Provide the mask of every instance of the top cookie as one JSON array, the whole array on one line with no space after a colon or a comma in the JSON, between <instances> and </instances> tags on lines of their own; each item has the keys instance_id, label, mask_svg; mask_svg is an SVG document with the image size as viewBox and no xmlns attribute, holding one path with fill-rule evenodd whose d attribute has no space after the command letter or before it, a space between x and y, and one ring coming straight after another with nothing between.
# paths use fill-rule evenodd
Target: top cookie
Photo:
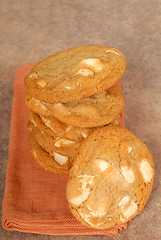
<instances>
[{"instance_id":1,"label":"top cookie","mask_svg":"<svg viewBox=\"0 0 161 240\"><path fill-rule=\"evenodd\" d=\"M48 116L53 116L60 121L72 126L79 127L91 128L109 124L122 112L124 105L124 97L122 91L116 86L114 86L109 89L102 92L81 100L69 103L54 103L54 104L42 102L34 98L27 95L25 97L26 105L33 111L41 115Z\"/></svg>"},{"instance_id":2,"label":"top cookie","mask_svg":"<svg viewBox=\"0 0 161 240\"><path fill-rule=\"evenodd\" d=\"M67 198L71 211L77 219L87 226L100 229L109 228L117 224L131 220L131 219L142 211L151 193L154 175L154 161L149 149L147 147L141 140L130 131L124 128L118 127L111 127L107 126L99 129L89 135L80 147L78 153L75 158L74 165L70 172L70 176L67 185Z\"/></svg>"},{"instance_id":3,"label":"top cookie","mask_svg":"<svg viewBox=\"0 0 161 240\"><path fill-rule=\"evenodd\" d=\"M90 46L83 46L77 47L64 51L54 54L46 58L38 63L25 78L25 83L28 88L28 94L37 99L49 103L53 103L57 102L62 103L70 102L79 100L86 97L91 96L104 90L109 88L115 84L122 76L126 68L126 59L124 55L118 50L114 48L95 45Z\"/></svg>"}]
</instances>

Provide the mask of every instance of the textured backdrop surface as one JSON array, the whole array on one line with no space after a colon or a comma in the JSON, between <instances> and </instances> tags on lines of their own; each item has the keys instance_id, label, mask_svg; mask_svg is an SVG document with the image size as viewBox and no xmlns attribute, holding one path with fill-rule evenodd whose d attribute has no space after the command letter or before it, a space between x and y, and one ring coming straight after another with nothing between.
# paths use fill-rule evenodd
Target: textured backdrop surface
<instances>
[{"instance_id":1,"label":"textured backdrop surface","mask_svg":"<svg viewBox=\"0 0 161 240\"><path fill-rule=\"evenodd\" d=\"M161 173L161 100L161 52L160 48L161 40L161 0L148 0L144 1L136 0L131 1L123 0L88 0L90 1L82 0L37 0L33 1L29 0L0 0L0 7L1 18L0 23L0 30L1 34L0 41L1 48L0 57L0 128L1 132L0 137L0 204L2 202L5 184L5 176L7 164L10 121L14 76L16 68L20 65L27 63L36 62L51 54L74 46L83 45L98 44L117 48L125 54L128 64L126 72L122 80L122 86L126 101L125 110L125 115L126 127L131 130L144 141L151 150L155 161L155 169L156 173L153 191L145 210L132 221L127 230L120 233L113 237L97 236L47 236L6 231L0 225L0 239L5 240L11 239L18 240L23 240L27 239L34 240L65 239L69 240L78 239L96 240L111 239L120 240L125 239L130 240L141 239L161 239Z\"/></svg>"}]
</instances>

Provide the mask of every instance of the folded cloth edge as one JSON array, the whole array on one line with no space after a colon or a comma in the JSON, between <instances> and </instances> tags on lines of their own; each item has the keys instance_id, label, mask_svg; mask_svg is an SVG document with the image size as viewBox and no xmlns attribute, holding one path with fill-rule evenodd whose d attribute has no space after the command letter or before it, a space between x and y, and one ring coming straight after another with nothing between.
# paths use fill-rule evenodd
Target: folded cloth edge
<instances>
[{"instance_id":1,"label":"folded cloth edge","mask_svg":"<svg viewBox=\"0 0 161 240\"><path fill-rule=\"evenodd\" d=\"M66 224L66 228L64 225L62 230L61 226L61 222L60 224L55 224L54 229L53 229L53 225L51 222L51 227L50 229L50 223L43 223L37 222L37 224L34 220L34 223L30 220L31 221L13 217L15 218L2 218L2 226L7 230L15 231L32 233L36 233L50 235L107 235L112 236L118 233L118 232L126 229L129 222L128 223L124 223L119 225L115 225L115 226L109 229L98 229L100 230L94 229L90 229L83 226L79 229L80 228L75 229L75 225L74 224L73 228L69 228L69 226L67 222ZM49 231L51 231L51 228L54 230L54 232L49 234Z\"/></svg>"}]
</instances>

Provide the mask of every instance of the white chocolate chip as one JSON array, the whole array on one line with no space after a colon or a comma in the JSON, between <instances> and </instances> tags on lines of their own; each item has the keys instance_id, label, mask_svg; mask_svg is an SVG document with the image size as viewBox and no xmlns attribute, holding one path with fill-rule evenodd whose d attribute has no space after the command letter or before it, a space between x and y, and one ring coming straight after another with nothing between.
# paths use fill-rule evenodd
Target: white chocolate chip
<instances>
[{"instance_id":1,"label":"white chocolate chip","mask_svg":"<svg viewBox=\"0 0 161 240\"><path fill-rule=\"evenodd\" d=\"M50 125L50 120L43 120L46 126L50 128L53 132L58 133L54 130L56 129L53 129Z\"/></svg>"},{"instance_id":2,"label":"white chocolate chip","mask_svg":"<svg viewBox=\"0 0 161 240\"><path fill-rule=\"evenodd\" d=\"M111 221L112 219L113 218L108 216L111 216L109 214L107 215L108 221Z\"/></svg>"},{"instance_id":3,"label":"white chocolate chip","mask_svg":"<svg viewBox=\"0 0 161 240\"><path fill-rule=\"evenodd\" d=\"M59 112L64 114L65 115L69 115L70 113L66 106L64 104L60 103L56 103L55 102L54 107L53 109L58 111Z\"/></svg>"},{"instance_id":4,"label":"white chocolate chip","mask_svg":"<svg viewBox=\"0 0 161 240\"><path fill-rule=\"evenodd\" d=\"M82 87L83 85L84 84L79 82L77 83L76 84L77 87Z\"/></svg>"},{"instance_id":5,"label":"white chocolate chip","mask_svg":"<svg viewBox=\"0 0 161 240\"><path fill-rule=\"evenodd\" d=\"M143 177L145 181L146 182L150 182L153 176L153 170L149 163L145 160L142 160L141 164L140 165L140 170Z\"/></svg>"},{"instance_id":6,"label":"white chocolate chip","mask_svg":"<svg viewBox=\"0 0 161 240\"><path fill-rule=\"evenodd\" d=\"M94 71L92 69L86 68L81 68L83 69L79 69L76 73L76 75L80 75L90 77L88 76L93 76L94 75Z\"/></svg>"},{"instance_id":7,"label":"white chocolate chip","mask_svg":"<svg viewBox=\"0 0 161 240\"><path fill-rule=\"evenodd\" d=\"M62 165L66 164L68 160L68 156L64 156L54 152L53 154L54 156L55 161L61 165Z\"/></svg>"},{"instance_id":8,"label":"white chocolate chip","mask_svg":"<svg viewBox=\"0 0 161 240\"><path fill-rule=\"evenodd\" d=\"M35 150L33 150L33 154L37 159L37 155Z\"/></svg>"},{"instance_id":9,"label":"white chocolate chip","mask_svg":"<svg viewBox=\"0 0 161 240\"><path fill-rule=\"evenodd\" d=\"M114 53L119 56L121 56L119 53L113 50L106 50L105 53L110 52Z\"/></svg>"},{"instance_id":10,"label":"white chocolate chip","mask_svg":"<svg viewBox=\"0 0 161 240\"><path fill-rule=\"evenodd\" d=\"M45 123L50 124L51 122L51 121L47 119L43 116L41 116L41 118Z\"/></svg>"},{"instance_id":11,"label":"white chocolate chip","mask_svg":"<svg viewBox=\"0 0 161 240\"><path fill-rule=\"evenodd\" d=\"M95 161L94 159L94 164L103 172L104 171L110 166L112 165L105 160L100 159L96 159Z\"/></svg>"},{"instance_id":12,"label":"white chocolate chip","mask_svg":"<svg viewBox=\"0 0 161 240\"><path fill-rule=\"evenodd\" d=\"M64 86L64 88L69 89L71 89L71 86Z\"/></svg>"},{"instance_id":13,"label":"white chocolate chip","mask_svg":"<svg viewBox=\"0 0 161 240\"><path fill-rule=\"evenodd\" d=\"M84 132L80 132L81 135L85 138L87 138L88 135Z\"/></svg>"},{"instance_id":14,"label":"white chocolate chip","mask_svg":"<svg viewBox=\"0 0 161 240\"><path fill-rule=\"evenodd\" d=\"M34 120L34 119L29 120L37 127L37 125Z\"/></svg>"},{"instance_id":15,"label":"white chocolate chip","mask_svg":"<svg viewBox=\"0 0 161 240\"><path fill-rule=\"evenodd\" d=\"M95 176L89 175L78 175L77 178L79 178L82 184L82 187L81 187L83 191L86 187L88 183L89 184L92 185L94 180Z\"/></svg>"},{"instance_id":16,"label":"white chocolate chip","mask_svg":"<svg viewBox=\"0 0 161 240\"><path fill-rule=\"evenodd\" d=\"M121 222L123 222L123 223L127 221L127 219L122 217L121 215L120 218Z\"/></svg>"},{"instance_id":17,"label":"white chocolate chip","mask_svg":"<svg viewBox=\"0 0 161 240\"><path fill-rule=\"evenodd\" d=\"M51 124L51 121L46 119L43 120L47 126Z\"/></svg>"},{"instance_id":18,"label":"white chocolate chip","mask_svg":"<svg viewBox=\"0 0 161 240\"><path fill-rule=\"evenodd\" d=\"M73 141L66 139L60 138L62 139L60 139L55 142L55 146L58 147L64 147L62 146L67 145L75 143L75 141Z\"/></svg>"},{"instance_id":19,"label":"white chocolate chip","mask_svg":"<svg viewBox=\"0 0 161 240\"><path fill-rule=\"evenodd\" d=\"M128 148L128 153L130 153L133 149L130 145Z\"/></svg>"},{"instance_id":20,"label":"white chocolate chip","mask_svg":"<svg viewBox=\"0 0 161 240\"><path fill-rule=\"evenodd\" d=\"M101 60L97 58L87 58L89 59L84 59L80 62L83 64L85 64L89 66L96 72L100 72L103 68L103 64Z\"/></svg>"},{"instance_id":21,"label":"white chocolate chip","mask_svg":"<svg viewBox=\"0 0 161 240\"><path fill-rule=\"evenodd\" d=\"M124 196L119 203L119 207L120 205L123 209L125 205L130 201L130 197L128 196Z\"/></svg>"},{"instance_id":22,"label":"white chocolate chip","mask_svg":"<svg viewBox=\"0 0 161 240\"><path fill-rule=\"evenodd\" d=\"M38 80L37 83L39 86L43 88L47 86L47 82L44 80Z\"/></svg>"},{"instance_id":23,"label":"white chocolate chip","mask_svg":"<svg viewBox=\"0 0 161 240\"><path fill-rule=\"evenodd\" d=\"M124 216L125 217L121 217L120 215L120 219L122 222L126 222L130 216L134 215L138 208L137 202L136 204L134 201L131 201L131 202L130 206L123 210L122 213Z\"/></svg>"},{"instance_id":24,"label":"white chocolate chip","mask_svg":"<svg viewBox=\"0 0 161 240\"><path fill-rule=\"evenodd\" d=\"M41 108L43 110L47 110L46 105L45 107L45 103L41 102L38 100L34 98L31 98L29 102L31 103L29 104L36 106L37 108Z\"/></svg>"},{"instance_id":25,"label":"white chocolate chip","mask_svg":"<svg viewBox=\"0 0 161 240\"><path fill-rule=\"evenodd\" d=\"M78 206L85 201L88 197L90 192L90 188L86 186L88 185L86 184L92 184L95 177L96 176L86 175L78 175L77 177L81 183L81 188L80 186L79 191L82 193L77 196L70 199L70 202L75 205Z\"/></svg>"},{"instance_id":26,"label":"white chocolate chip","mask_svg":"<svg viewBox=\"0 0 161 240\"><path fill-rule=\"evenodd\" d=\"M72 127L73 126L68 126L65 131L66 132L68 132Z\"/></svg>"},{"instance_id":27,"label":"white chocolate chip","mask_svg":"<svg viewBox=\"0 0 161 240\"><path fill-rule=\"evenodd\" d=\"M133 183L135 179L135 176L131 168L129 169L128 170L127 166L123 167L121 167L121 172L125 179L128 183Z\"/></svg>"},{"instance_id":28,"label":"white chocolate chip","mask_svg":"<svg viewBox=\"0 0 161 240\"><path fill-rule=\"evenodd\" d=\"M71 198L70 201L70 202L76 206L78 206L82 204L88 197L90 192L90 190L91 189L87 188L82 192L82 194L76 197Z\"/></svg>"},{"instance_id":29,"label":"white chocolate chip","mask_svg":"<svg viewBox=\"0 0 161 240\"><path fill-rule=\"evenodd\" d=\"M90 221L90 216L91 218L90 214L83 213L83 210L82 212L80 208L78 211L83 220L87 223L92 226L99 226L103 224L101 223L95 223L94 225L94 223Z\"/></svg>"},{"instance_id":30,"label":"white chocolate chip","mask_svg":"<svg viewBox=\"0 0 161 240\"><path fill-rule=\"evenodd\" d=\"M55 132L55 128L54 130L51 126L50 127L51 121L42 116L41 117L41 118L47 127L48 127L54 132Z\"/></svg>"},{"instance_id":31,"label":"white chocolate chip","mask_svg":"<svg viewBox=\"0 0 161 240\"><path fill-rule=\"evenodd\" d=\"M95 211L87 206L89 211L90 211L91 215L95 217L101 217L103 216L108 212L104 210L106 209L99 207L97 207L99 208Z\"/></svg>"},{"instance_id":32,"label":"white chocolate chip","mask_svg":"<svg viewBox=\"0 0 161 240\"><path fill-rule=\"evenodd\" d=\"M119 203L119 207L120 206L122 211L121 215L124 215L122 216L124 217L120 216L120 220L123 222L126 222L131 215L132 217L133 213L134 215L135 213L138 208L137 202L136 204L134 201L131 201L130 206L127 207L128 202L129 204L130 198L129 196L124 196Z\"/></svg>"}]
</instances>

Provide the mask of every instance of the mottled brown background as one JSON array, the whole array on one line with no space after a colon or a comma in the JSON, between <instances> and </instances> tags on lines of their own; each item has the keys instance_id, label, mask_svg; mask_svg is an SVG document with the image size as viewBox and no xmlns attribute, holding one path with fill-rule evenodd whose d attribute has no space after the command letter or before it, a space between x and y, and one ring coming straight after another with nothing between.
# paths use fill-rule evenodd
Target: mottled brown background
<instances>
[{"instance_id":1,"label":"mottled brown background","mask_svg":"<svg viewBox=\"0 0 161 240\"><path fill-rule=\"evenodd\" d=\"M27 63L36 62L50 54L72 47L80 45L98 44L115 47L122 51L127 58L128 66L125 74L122 80L122 84L126 102L125 111L126 127L131 130L145 142L151 150L155 160L156 171L155 180L153 191L148 203L143 212L132 221L127 230L120 233L113 237L99 236L48 236L7 231L0 227L0 240L23 240L27 239L34 240L65 239L69 240L94 239L100 240L106 239L125 240L146 239L161 239L161 190L160 186L161 180L161 160L160 156L161 148L161 42L161 0L135 0L131 1L123 0L32 0L0 0L0 39L1 43L0 60L0 115L1 119L0 124L0 164L1 168L0 181L0 203L2 203L5 183L5 177L7 162L12 97L13 93L14 74L17 66Z\"/></svg>"}]
</instances>

